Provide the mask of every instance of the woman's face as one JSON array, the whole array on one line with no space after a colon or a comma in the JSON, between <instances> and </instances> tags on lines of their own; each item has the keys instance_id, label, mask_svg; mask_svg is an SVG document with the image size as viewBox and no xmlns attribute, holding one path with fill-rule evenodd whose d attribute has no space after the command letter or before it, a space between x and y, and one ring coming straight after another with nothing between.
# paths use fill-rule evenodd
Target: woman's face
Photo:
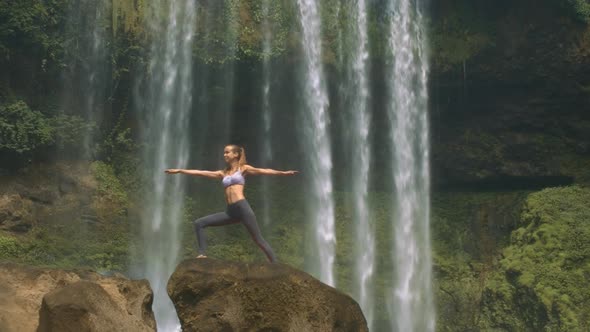
<instances>
[{"instance_id":1,"label":"woman's face","mask_svg":"<svg viewBox=\"0 0 590 332\"><path fill-rule=\"evenodd\" d=\"M231 146L226 146L224 149L224 161L228 163L238 158L238 153L233 151L233 147Z\"/></svg>"}]
</instances>

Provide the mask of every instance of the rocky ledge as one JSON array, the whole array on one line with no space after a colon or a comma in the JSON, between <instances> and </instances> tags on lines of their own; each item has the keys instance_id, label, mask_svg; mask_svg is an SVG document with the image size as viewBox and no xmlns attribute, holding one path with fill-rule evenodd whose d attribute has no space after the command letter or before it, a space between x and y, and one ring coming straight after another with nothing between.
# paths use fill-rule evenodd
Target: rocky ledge
<instances>
[{"instance_id":1,"label":"rocky ledge","mask_svg":"<svg viewBox=\"0 0 590 332\"><path fill-rule=\"evenodd\" d=\"M347 331L359 332L368 331L367 324L359 305L349 296L319 281L308 274L283 264L245 263L228 262L208 258L186 260L180 263L168 282L168 292L175 306L184 332L191 331Z\"/></svg>"},{"instance_id":2,"label":"rocky ledge","mask_svg":"<svg viewBox=\"0 0 590 332\"><path fill-rule=\"evenodd\" d=\"M88 270L78 270L70 271L29 267L6 263L0 263L0 331L7 332L94 331L156 331L155 320L151 308L153 296L147 280L130 280L120 276L107 277Z\"/></svg>"}]
</instances>

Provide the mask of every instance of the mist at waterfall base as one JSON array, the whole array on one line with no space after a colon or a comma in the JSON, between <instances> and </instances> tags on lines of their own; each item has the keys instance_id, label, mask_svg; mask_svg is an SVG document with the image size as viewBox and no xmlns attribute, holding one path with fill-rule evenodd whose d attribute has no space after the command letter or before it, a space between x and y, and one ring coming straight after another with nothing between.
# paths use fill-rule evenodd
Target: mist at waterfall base
<instances>
[{"instance_id":1,"label":"mist at waterfall base","mask_svg":"<svg viewBox=\"0 0 590 332\"><path fill-rule=\"evenodd\" d=\"M282 216L272 207L283 189L300 198L289 203L289 209L302 212L298 225L305 230L300 243L302 268L322 281L350 294L360 303L371 331L434 331L434 316L430 286L429 212L427 55L420 14L409 0L392 1L384 15L391 20L391 31L383 31L383 40L370 40L367 35L366 5L362 0L337 9L355 18L356 26L341 26L340 42L350 48L346 54L336 54L337 63L324 64L322 51L320 9L313 1L298 0L301 54L293 60L286 56L235 60L232 55L237 49L230 48L228 56L231 60L220 63L207 63L194 58L191 42L194 34L208 34L207 30L192 30L198 20L214 20L216 5L210 5L205 14L194 0L171 2L161 0L153 3L154 8L168 6L164 13L153 12L146 28L151 32L148 67L135 75L136 85L130 107L142 121L139 129L145 143L142 159L151 182L146 192L141 239L142 263L132 267L131 275L148 279L154 292L154 310L160 331L178 330L178 320L166 292L166 282L182 255L183 248L197 245L191 234L189 243L183 243L182 211L185 197L190 197L205 211L204 195L218 195L219 209L223 209L223 193L214 181L185 176L166 176L162 171L167 168L222 169L222 149L228 142L245 146L249 163L257 167L301 170L297 178L272 177L247 179L246 196L254 202L265 202L254 207L264 235L274 247L279 247L274 226ZM390 198L387 216L374 216L369 196L383 193ZM391 50L390 59L371 58L370 53L376 43L383 43ZM267 51L272 39L272 24L262 24ZM386 223L386 232L377 234L377 222ZM338 245L347 245L353 252L341 252ZM388 292L375 293L377 283ZM105 98L98 91L95 98ZM240 29L228 24L228 29Z\"/></svg>"}]
</instances>

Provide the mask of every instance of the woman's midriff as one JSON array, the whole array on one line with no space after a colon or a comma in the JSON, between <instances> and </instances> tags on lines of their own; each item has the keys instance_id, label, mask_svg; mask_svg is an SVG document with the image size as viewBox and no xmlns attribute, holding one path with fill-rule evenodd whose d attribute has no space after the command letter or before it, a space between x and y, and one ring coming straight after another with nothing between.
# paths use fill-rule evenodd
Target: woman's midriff
<instances>
[{"instance_id":1,"label":"woman's midriff","mask_svg":"<svg viewBox=\"0 0 590 332\"><path fill-rule=\"evenodd\" d=\"M240 200L245 199L243 192L244 185L236 184L225 188L225 195L227 204L231 204Z\"/></svg>"}]
</instances>

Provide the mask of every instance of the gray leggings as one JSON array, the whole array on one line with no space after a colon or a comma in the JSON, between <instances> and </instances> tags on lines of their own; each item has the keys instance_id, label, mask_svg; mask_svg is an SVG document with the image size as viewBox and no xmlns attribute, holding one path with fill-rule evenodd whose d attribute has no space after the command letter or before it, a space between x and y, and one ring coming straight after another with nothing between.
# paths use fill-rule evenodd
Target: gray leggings
<instances>
[{"instance_id":1,"label":"gray leggings","mask_svg":"<svg viewBox=\"0 0 590 332\"><path fill-rule=\"evenodd\" d=\"M199 253L204 255L207 248L206 238L203 229L212 226L220 226L239 223L241 222L247 229L253 239L256 243L264 252L270 262L276 262L276 257L270 245L263 239L259 228L256 221L256 217L254 213L246 199L244 199L228 205L225 212L221 212L213 214L197 219L193 223L197 237L199 248Z\"/></svg>"}]
</instances>

